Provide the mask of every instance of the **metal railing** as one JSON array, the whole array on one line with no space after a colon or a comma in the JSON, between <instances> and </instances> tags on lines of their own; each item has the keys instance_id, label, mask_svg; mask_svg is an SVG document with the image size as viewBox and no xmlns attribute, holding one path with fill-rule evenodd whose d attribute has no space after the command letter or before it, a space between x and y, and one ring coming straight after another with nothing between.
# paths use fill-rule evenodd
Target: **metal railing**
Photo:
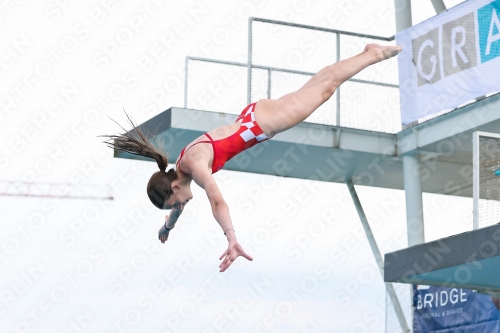
<instances>
[{"instance_id":1,"label":"metal railing","mask_svg":"<svg viewBox=\"0 0 500 333\"><path fill-rule=\"evenodd\" d=\"M267 70L269 74L268 77L268 98L271 98L270 93L271 77L269 72L273 71L304 75L308 75L312 76L316 74L312 72L300 71L274 67L257 65L251 65L243 63L227 61L206 58L198 57L186 56L185 61L185 74L187 78L188 74L189 60L197 61L228 65L251 68ZM347 81L350 81L360 83L370 84L391 87L395 88L399 88L399 86L395 84L359 79L351 78ZM189 80L185 79L184 107L187 107L188 81ZM251 85L248 83L247 97L250 98L251 92ZM252 100L247 99L248 104L250 104Z\"/></svg>"},{"instance_id":2,"label":"metal railing","mask_svg":"<svg viewBox=\"0 0 500 333\"><path fill-rule=\"evenodd\" d=\"M304 29L332 33L336 34L336 62L339 62L341 57L341 49L340 36L342 35L386 41L391 41L395 39L395 36L387 37L382 37L345 31L341 30L325 28L280 21L251 17L250 16L248 24L248 60L247 67L248 71L247 76L247 104L251 104L251 89L252 69L255 68L268 69L268 91L270 90L271 80L271 70L281 71L296 74L308 75L313 76L315 73L288 70L263 66L257 66L252 63L253 49L253 40L252 35L254 22L259 22ZM362 80L352 78L347 81L371 84L400 88L398 87L400 86L376 81ZM340 100L341 96L340 87L336 91L336 124L340 126Z\"/></svg>"},{"instance_id":3,"label":"metal railing","mask_svg":"<svg viewBox=\"0 0 500 333\"><path fill-rule=\"evenodd\" d=\"M316 74L315 72L265 65L254 62L253 24L256 22L281 26L322 32L334 34L336 41L336 53L333 58L337 62L341 60L341 37L345 36L382 41L393 41L395 36L387 37L382 37L339 30L311 26L258 18L249 18L248 41L248 63L203 58L197 57L187 56L185 60L184 104L186 108L190 107L189 98L190 94L189 71L191 62L200 62L230 66L235 66L239 68L247 68L246 89L246 101L249 105L252 101L252 84L253 74L252 70L264 70L267 74L267 87L265 97L270 98L278 98L282 96L273 96L271 87L275 82L272 73L286 73L311 77ZM347 82L359 83L367 85L367 90L371 86L386 87L396 89L400 87L396 84L375 80L364 79L360 78L351 78ZM341 112L342 108L341 97L342 86L336 90L335 103L335 115L334 122L328 124L333 125L342 126ZM401 129L399 121L395 130L374 129L384 132L396 132ZM346 126L365 129L362 124L356 125L351 123ZM395 111L399 116L399 108Z\"/></svg>"}]
</instances>

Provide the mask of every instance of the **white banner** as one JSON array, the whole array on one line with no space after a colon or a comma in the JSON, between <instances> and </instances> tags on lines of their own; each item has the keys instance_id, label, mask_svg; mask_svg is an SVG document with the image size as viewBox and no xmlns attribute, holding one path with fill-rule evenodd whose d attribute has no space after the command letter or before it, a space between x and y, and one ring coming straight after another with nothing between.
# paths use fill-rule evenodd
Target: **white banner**
<instances>
[{"instance_id":1,"label":"white banner","mask_svg":"<svg viewBox=\"0 0 500 333\"><path fill-rule=\"evenodd\" d=\"M429 115L454 108L466 102L493 92L500 92L500 0L470 0L424 22L400 32L396 36L397 44L404 48L398 59L400 84L402 121L405 125Z\"/></svg>"}]
</instances>

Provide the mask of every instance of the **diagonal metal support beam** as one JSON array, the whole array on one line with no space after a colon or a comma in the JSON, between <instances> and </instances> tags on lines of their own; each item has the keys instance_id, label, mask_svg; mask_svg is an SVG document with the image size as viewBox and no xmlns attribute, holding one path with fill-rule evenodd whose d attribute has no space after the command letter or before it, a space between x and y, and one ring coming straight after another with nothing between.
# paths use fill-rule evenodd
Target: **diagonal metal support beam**
<instances>
[{"instance_id":1,"label":"diagonal metal support beam","mask_svg":"<svg viewBox=\"0 0 500 333\"><path fill-rule=\"evenodd\" d=\"M445 5L443 1L444 0L431 0L433 6L436 12L436 14L439 14L447 10Z\"/></svg>"},{"instance_id":2,"label":"diagonal metal support beam","mask_svg":"<svg viewBox=\"0 0 500 333\"><path fill-rule=\"evenodd\" d=\"M384 262L379 250L378 246L374 237L367 219L363 209L356 191L353 184L352 179L347 179L346 183L355 206L363 227L369 243L382 277L384 276Z\"/></svg>"},{"instance_id":3,"label":"diagonal metal support beam","mask_svg":"<svg viewBox=\"0 0 500 333\"><path fill-rule=\"evenodd\" d=\"M384 262L379 250L378 246L374 237L358 196L353 184L352 179L347 179L346 183L357 211L363 227L367 238L376 261L380 271L383 280L384 278ZM410 332L407 322L396 294L393 285L390 283L386 283L386 289L389 296L393 305L402 330L404 332Z\"/></svg>"}]
</instances>

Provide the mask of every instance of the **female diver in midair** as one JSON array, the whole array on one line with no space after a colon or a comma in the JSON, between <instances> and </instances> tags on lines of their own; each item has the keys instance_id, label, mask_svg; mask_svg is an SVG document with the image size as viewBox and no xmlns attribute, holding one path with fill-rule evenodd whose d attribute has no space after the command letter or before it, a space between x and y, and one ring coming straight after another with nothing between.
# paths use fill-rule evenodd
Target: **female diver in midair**
<instances>
[{"instance_id":1,"label":"female diver in midair","mask_svg":"<svg viewBox=\"0 0 500 333\"><path fill-rule=\"evenodd\" d=\"M168 240L169 233L174 227L185 206L193 197L190 187L192 181L205 190L211 206L214 217L220 225L228 241L228 247L219 260L224 259L219 267L221 272L225 271L237 257L242 256L249 260L253 260L242 248L236 238L228 207L212 175L223 167L225 162L244 150L277 134L293 127L304 120L333 95L336 89L344 82L368 66L397 55L402 49L398 46L383 46L376 44L368 44L360 54L323 68L298 90L282 97L277 100L265 99L249 105L243 111L235 123L223 126L210 131L194 140L183 149L176 162L176 169L166 170L168 163L166 154L149 142L146 136L131 122L135 130L123 135L107 135L107 143L110 147L130 153L153 158L157 163L160 170L152 175L147 186L147 194L153 204L160 209L171 210L159 232L159 238L162 243Z\"/></svg>"}]
</instances>

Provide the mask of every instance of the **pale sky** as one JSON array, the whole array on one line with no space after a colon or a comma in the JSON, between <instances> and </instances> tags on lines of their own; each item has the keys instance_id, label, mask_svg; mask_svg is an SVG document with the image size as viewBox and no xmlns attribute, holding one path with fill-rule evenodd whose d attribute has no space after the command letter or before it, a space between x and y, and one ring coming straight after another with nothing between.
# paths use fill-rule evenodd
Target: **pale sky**
<instances>
[{"instance_id":1,"label":"pale sky","mask_svg":"<svg viewBox=\"0 0 500 333\"><path fill-rule=\"evenodd\" d=\"M146 197L146 183L157 167L154 163L113 158L112 153L96 136L120 131L108 116L124 124L124 108L140 123L173 106L183 106L184 58L188 55L232 61L245 61L248 17L253 16L390 37L395 34L394 1L388 0L196 1L100 1L82 2L9 0L0 6L0 140L0 180L110 185L115 200L60 199L0 196L0 332L375 332L385 332L385 288L346 185L226 171L214 175L228 204L239 242L254 259L252 263L240 258L224 273L218 273L219 258L228 244L213 216L204 192L193 184L194 199L189 203L165 245L156 236L167 212L156 209ZM382 254L406 247L406 228L404 191L356 187ZM471 229L472 199L424 194L426 242ZM143 58L168 33L178 36L148 72L140 65ZM414 1L414 24L435 15L430 1ZM20 39L25 46L20 53L12 46ZM449 8L463 1L444 1ZM288 205L299 197L301 206Z\"/></svg>"}]
</instances>

